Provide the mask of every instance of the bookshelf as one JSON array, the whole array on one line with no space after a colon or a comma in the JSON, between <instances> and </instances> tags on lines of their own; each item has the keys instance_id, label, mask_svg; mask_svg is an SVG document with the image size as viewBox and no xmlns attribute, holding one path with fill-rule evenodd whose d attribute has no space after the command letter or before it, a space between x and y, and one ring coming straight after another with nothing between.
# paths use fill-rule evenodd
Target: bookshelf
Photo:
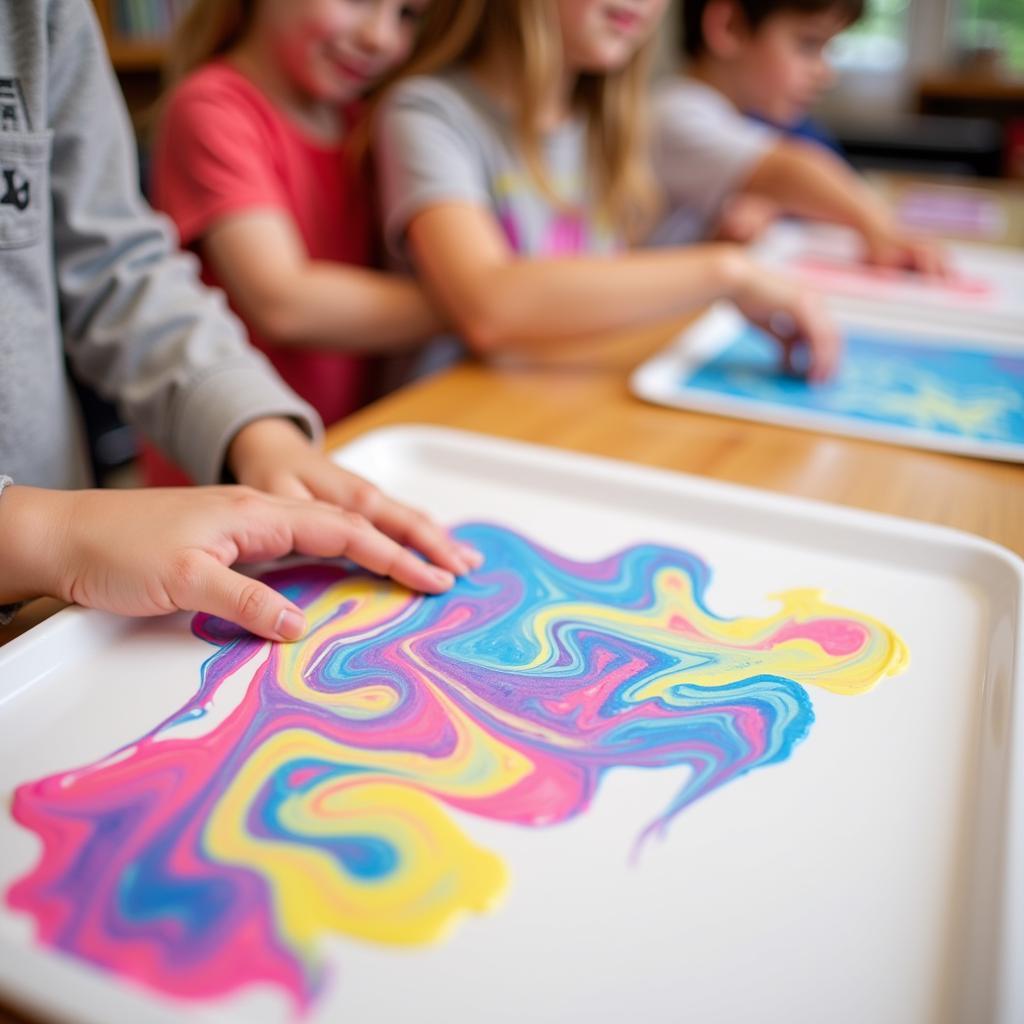
<instances>
[{"instance_id":1,"label":"bookshelf","mask_svg":"<svg viewBox=\"0 0 1024 1024\"><path fill-rule=\"evenodd\" d=\"M158 73L164 61L166 41L174 23L186 6L185 0L92 0L105 38L112 63L119 73Z\"/></svg>"},{"instance_id":2,"label":"bookshelf","mask_svg":"<svg viewBox=\"0 0 1024 1024\"><path fill-rule=\"evenodd\" d=\"M926 78L919 83L917 96L918 108L923 113L949 117L985 119L996 124L1002 137L1002 172L1005 177L1024 180L1024 76L1016 76L962 72Z\"/></svg>"},{"instance_id":3,"label":"bookshelf","mask_svg":"<svg viewBox=\"0 0 1024 1024\"><path fill-rule=\"evenodd\" d=\"M114 68L119 71L158 71L163 64L165 51L165 45L158 41L151 41L108 38L108 47Z\"/></svg>"},{"instance_id":4,"label":"bookshelf","mask_svg":"<svg viewBox=\"0 0 1024 1024\"><path fill-rule=\"evenodd\" d=\"M148 121L160 94L168 38L175 19L180 16L189 0L92 0L104 36L111 62L116 72L137 132L142 139L148 132Z\"/></svg>"}]
</instances>

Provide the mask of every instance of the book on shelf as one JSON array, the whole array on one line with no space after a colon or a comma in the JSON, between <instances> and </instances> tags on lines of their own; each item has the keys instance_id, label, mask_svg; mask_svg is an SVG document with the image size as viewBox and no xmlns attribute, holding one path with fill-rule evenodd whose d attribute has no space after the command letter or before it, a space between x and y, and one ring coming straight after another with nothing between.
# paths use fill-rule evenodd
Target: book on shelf
<instances>
[{"instance_id":1,"label":"book on shelf","mask_svg":"<svg viewBox=\"0 0 1024 1024\"><path fill-rule=\"evenodd\" d=\"M111 4L111 25L113 33L120 39L130 41L163 41L169 36L178 20L188 6L189 0L114 0Z\"/></svg>"}]
</instances>

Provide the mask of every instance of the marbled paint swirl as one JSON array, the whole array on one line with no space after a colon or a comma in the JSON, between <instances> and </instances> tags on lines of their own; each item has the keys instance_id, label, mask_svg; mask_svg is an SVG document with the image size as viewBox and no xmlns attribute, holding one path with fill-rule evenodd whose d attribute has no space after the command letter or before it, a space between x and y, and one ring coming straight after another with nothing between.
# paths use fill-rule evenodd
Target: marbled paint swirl
<instances>
[{"instance_id":1,"label":"marbled paint swirl","mask_svg":"<svg viewBox=\"0 0 1024 1024\"><path fill-rule=\"evenodd\" d=\"M692 554L657 545L637 545L596 563L571 562L498 525L473 524L456 531L486 555L484 567L444 596L425 598L350 568L320 564L276 572L268 579L306 609L312 630L292 646L263 643L216 618L196 616L194 632L215 646L194 699L149 734L97 764L23 785L14 796L14 817L43 840L40 861L8 894L9 905L35 916L40 942L179 998L212 998L264 981L284 988L300 1008L308 1007L328 977L321 939L332 933L380 943L415 945L437 940L463 914L493 908L509 877L500 857L473 842L451 810L528 827L552 826L587 811L605 773L617 767L689 766L684 785L642 836L663 832L685 807L747 771L786 759L814 720L807 686L856 695L904 668L906 651L895 633L868 616L830 606L813 589L783 593L776 612L764 618L721 619L705 606L710 569Z\"/></svg>"}]
</instances>

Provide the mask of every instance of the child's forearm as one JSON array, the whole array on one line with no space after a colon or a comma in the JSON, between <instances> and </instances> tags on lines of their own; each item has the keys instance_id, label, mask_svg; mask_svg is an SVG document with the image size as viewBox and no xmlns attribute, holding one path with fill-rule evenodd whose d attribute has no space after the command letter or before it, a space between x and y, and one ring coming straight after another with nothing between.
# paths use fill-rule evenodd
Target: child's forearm
<instances>
[{"instance_id":1,"label":"child's forearm","mask_svg":"<svg viewBox=\"0 0 1024 1024\"><path fill-rule=\"evenodd\" d=\"M748 273L748 259L733 245L711 244L688 249L636 252L612 258L592 257L509 261L478 272L470 285L436 279L440 299L450 310L467 342L478 352L491 352L620 331L676 318L716 300L734 296Z\"/></svg>"},{"instance_id":2,"label":"child's forearm","mask_svg":"<svg viewBox=\"0 0 1024 1024\"><path fill-rule=\"evenodd\" d=\"M423 211L409 225L408 236L418 268L469 344L481 353L589 338L671 320L719 299L732 299L746 317L775 334L786 352L802 341L811 352L810 376L823 380L834 371L840 348L839 338L813 294L759 266L737 245L715 243L681 249L649 250L604 257L575 256L558 259L522 259L511 253L500 229L488 212L473 204L450 204ZM776 327L781 312L789 325Z\"/></svg>"},{"instance_id":3,"label":"child's forearm","mask_svg":"<svg viewBox=\"0 0 1024 1024\"><path fill-rule=\"evenodd\" d=\"M0 606L13 604L43 596L62 597L59 573L67 528L70 501L68 492L13 485L6 488L0 498Z\"/></svg>"},{"instance_id":4,"label":"child's forearm","mask_svg":"<svg viewBox=\"0 0 1024 1024\"><path fill-rule=\"evenodd\" d=\"M743 189L773 199L788 213L807 218L848 225L868 238L882 231L888 226L889 216L884 205L843 161L819 145L800 142L783 141L762 159Z\"/></svg>"},{"instance_id":5,"label":"child's forearm","mask_svg":"<svg viewBox=\"0 0 1024 1024\"><path fill-rule=\"evenodd\" d=\"M229 218L214 227L201 242L202 252L238 311L268 343L285 346L311 346L362 353L395 351L425 340L444 329L440 318L417 281L353 265L310 259L297 229L287 216L277 211L255 211Z\"/></svg>"},{"instance_id":6,"label":"child's forearm","mask_svg":"<svg viewBox=\"0 0 1024 1024\"><path fill-rule=\"evenodd\" d=\"M280 280L270 289L250 301L248 310L240 308L269 342L285 346L311 346L362 353L377 353L401 350L426 340L442 331L445 324L418 284L412 280L357 267L323 263L309 263L303 269Z\"/></svg>"}]
</instances>

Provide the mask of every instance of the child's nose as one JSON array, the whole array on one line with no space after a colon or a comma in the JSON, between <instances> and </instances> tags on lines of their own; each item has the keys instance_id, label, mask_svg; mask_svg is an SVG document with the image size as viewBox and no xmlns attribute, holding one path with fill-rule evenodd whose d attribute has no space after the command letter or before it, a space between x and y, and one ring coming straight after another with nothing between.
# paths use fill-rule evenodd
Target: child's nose
<instances>
[{"instance_id":1,"label":"child's nose","mask_svg":"<svg viewBox=\"0 0 1024 1024\"><path fill-rule=\"evenodd\" d=\"M381 4L377 9L367 15L362 21L358 35L360 45L366 52L373 53L387 52L394 44L397 35L394 18L389 16Z\"/></svg>"},{"instance_id":2,"label":"child's nose","mask_svg":"<svg viewBox=\"0 0 1024 1024\"><path fill-rule=\"evenodd\" d=\"M819 61L818 78L821 88L827 88L832 86L836 80L837 74L835 67L827 53L823 53Z\"/></svg>"}]
</instances>

